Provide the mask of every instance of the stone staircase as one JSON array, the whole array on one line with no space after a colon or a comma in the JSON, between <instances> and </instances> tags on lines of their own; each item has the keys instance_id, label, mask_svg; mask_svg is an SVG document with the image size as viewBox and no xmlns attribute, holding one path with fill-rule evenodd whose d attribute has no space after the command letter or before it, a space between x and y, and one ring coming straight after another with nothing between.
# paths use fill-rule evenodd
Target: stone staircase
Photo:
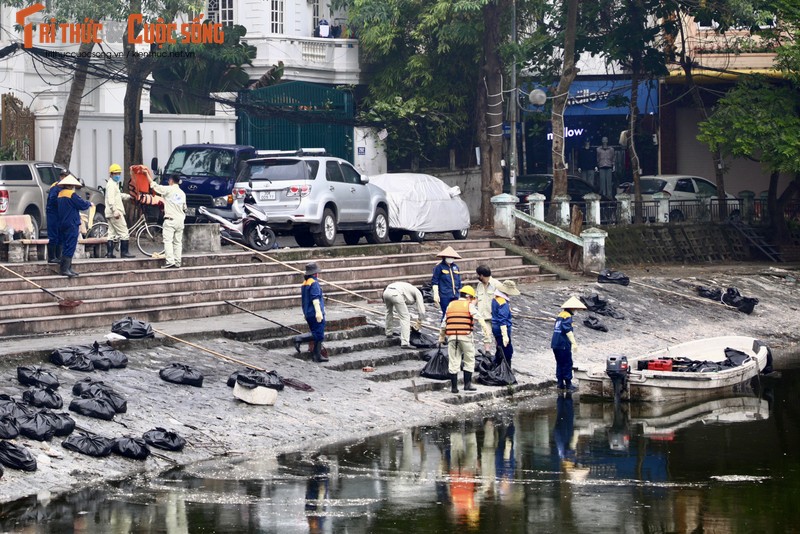
<instances>
[{"instance_id":1,"label":"stone staircase","mask_svg":"<svg viewBox=\"0 0 800 534\"><path fill-rule=\"evenodd\" d=\"M55 298L4 271L0 271L0 336L30 335L108 325L118 318L128 315L151 322L219 316L235 312L224 300L242 304L253 311L298 306L302 275L291 267L301 270L308 261L318 261L322 270L322 278L372 299L380 298L383 288L392 281L403 280L419 285L430 280L436 253L449 244L464 257L458 263L464 273L464 282L473 282L476 265L484 263L490 266L496 279L513 278L519 283L530 283L556 276L541 273L537 265L524 265L521 257L510 255L487 239L318 248L300 248L271 251L267 257L239 249L219 254L184 256L182 269L160 270L161 261L148 258L124 260L103 258L75 263L74 267L81 275L71 280L56 274L56 266L41 262L10 265L12 269L66 299L83 301L79 307L61 308ZM324 286L326 296L341 300L356 300L354 296L331 286Z\"/></svg>"}]
</instances>

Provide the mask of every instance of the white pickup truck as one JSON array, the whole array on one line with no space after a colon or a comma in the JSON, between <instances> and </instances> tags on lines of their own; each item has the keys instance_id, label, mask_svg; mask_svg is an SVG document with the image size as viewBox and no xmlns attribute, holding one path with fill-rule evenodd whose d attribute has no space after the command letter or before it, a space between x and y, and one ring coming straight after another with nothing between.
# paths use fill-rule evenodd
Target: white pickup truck
<instances>
[{"instance_id":1,"label":"white pickup truck","mask_svg":"<svg viewBox=\"0 0 800 534\"><path fill-rule=\"evenodd\" d=\"M49 188L54 182L58 181L60 173L64 167L51 162L35 161L0 161L0 215L30 215L34 226L34 235L38 235L42 231L46 230L46 205ZM104 193L100 190L89 187L80 188L80 194L96 206L95 222L103 218L104 208Z\"/></svg>"}]
</instances>

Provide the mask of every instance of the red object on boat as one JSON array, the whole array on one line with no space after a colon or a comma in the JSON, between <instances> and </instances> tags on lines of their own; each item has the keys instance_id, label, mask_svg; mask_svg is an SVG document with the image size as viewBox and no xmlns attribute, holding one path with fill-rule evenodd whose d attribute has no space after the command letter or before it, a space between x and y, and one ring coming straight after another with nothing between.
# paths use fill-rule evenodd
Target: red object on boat
<instances>
[{"instance_id":1,"label":"red object on boat","mask_svg":"<svg viewBox=\"0 0 800 534\"><path fill-rule=\"evenodd\" d=\"M656 360L652 360L648 362L648 370L661 371L672 371L673 367L673 361L670 359L658 359Z\"/></svg>"}]
</instances>

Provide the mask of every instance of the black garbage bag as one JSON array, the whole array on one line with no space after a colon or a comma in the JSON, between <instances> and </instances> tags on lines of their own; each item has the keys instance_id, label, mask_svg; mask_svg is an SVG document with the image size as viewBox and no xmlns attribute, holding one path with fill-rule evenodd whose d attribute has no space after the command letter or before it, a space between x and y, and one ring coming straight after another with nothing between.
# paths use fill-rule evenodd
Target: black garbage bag
<instances>
[{"instance_id":1,"label":"black garbage bag","mask_svg":"<svg viewBox=\"0 0 800 534\"><path fill-rule=\"evenodd\" d=\"M69 414L64 412L60 413L56 413L45 409L43 409L38 413L50 419L55 430L54 435L58 437L63 437L72 433L76 424L74 420Z\"/></svg>"},{"instance_id":2,"label":"black garbage bag","mask_svg":"<svg viewBox=\"0 0 800 534\"><path fill-rule=\"evenodd\" d=\"M600 315L607 316L621 320L625 318L624 314L620 313L603 298L596 294L593 294L587 297L581 296L579 298L583 304L587 307L587 311L591 311Z\"/></svg>"},{"instance_id":3,"label":"black garbage bag","mask_svg":"<svg viewBox=\"0 0 800 534\"><path fill-rule=\"evenodd\" d=\"M116 413L125 413L127 410L127 401L122 395L109 386L101 382L90 385L89 388L81 394L81 397L87 398L88 397L106 400L113 408Z\"/></svg>"},{"instance_id":4,"label":"black garbage bag","mask_svg":"<svg viewBox=\"0 0 800 534\"><path fill-rule=\"evenodd\" d=\"M114 441L115 440L87 432L80 432L70 436L62 442L62 446L66 449L75 452L95 457L105 457L111 454Z\"/></svg>"},{"instance_id":5,"label":"black garbage bag","mask_svg":"<svg viewBox=\"0 0 800 534\"><path fill-rule=\"evenodd\" d=\"M237 383L241 386L249 389L253 389L257 387L266 387L280 391L284 389L284 383L282 377L275 371L259 371L253 370L254 372L239 374L237 378Z\"/></svg>"},{"instance_id":6,"label":"black garbage bag","mask_svg":"<svg viewBox=\"0 0 800 534\"><path fill-rule=\"evenodd\" d=\"M110 402L104 398L97 398L86 392L79 397L72 400L69 406L69 410L90 417L106 420L112 420L116 412Z\"/></svg>"},{"instance_id":7,"label":"black garbage bag","mask_svg":"<svg viewBox=\"0 0 800 534\"><path fill-rule=\"evenodd\" d=\"M63 407L63 400L60 394L51 388L47 387L34 387L23 392L22 397L23 401L33 406L43 408L59 409Z\"/></svg>"},{"instance_id":8,"label":"black garbage bag","mask_svg":"<svg viewBox=\"0 0 800 534\"><path fill-rule=\"evenodd\" d=\"M145 460L150 454L150 450L144 440L140 438L130 437L126 436L115 439L112 445L112 452L127 458L138 460Z\"/></svg>"},{"instance_id":9,"label":"black garbage bag","mask_svg":"<svg viewBox=\"0 0 800 534\"><path fill-rule=\"evenodd\" d=\"M103 384L103 382L94 380L93 378L87 377L75 383L72 388L72 392L74 396L79 396L88 390L92 385L97 384Z\"/></svg>"},{"instance_id":10,"label":"black garbage bag","mask_svg":"<svg viewBox=\"0 0 800 534\"><path fill-rule=\"evenodd\" d=\"M44 414L38 412L32 415L22 418L18 420L20 434L31 439L42 441L50 440L55 434L55 427L51 418Z\"/></svg>"},{"instance_id":11,"label":"black garbage bag","mask_svg":"<svg viewBox=\"0 0 800 534\"><path fill-rule=\"evenodd\" d=\"M35 471L38 467L35 459L28 449L9 441L0 441L0 463L5 466L14 469L26 471Z\"/></svg>"},{"instance_id":12,"label":"black garbage bag","mask_svg":"<svg viewBox=\"0 0 800 534\"><path fill-rule=\"evenodd\" d=\"M477 351L475 359L475 373L481 374L487 372L491 370L494 364L494 358L481 349ZM500 349L501 354L503 349Z\"/></svg>"},{"instance_id":13,"label":"black garbage bag","mask_svg":"<svg viewBox=\"0 0 800 534\"><path fill-rule=\"evenodd\" d=\"M16 438L19 434L19 426L17 420L13 417L9 415L0 416L0 439L12 439Z\"/></svg>"},{"instance_id":14,"label":"black garbage bag","mask_svg":"<svg viewBox=\"0 0 800 534\"><path fill-rule=\"evenodd\" d=\"M619 284L624 286L628 286L630 282L630 278L620 272L608 269L604 269L599 272L598 278L598 283L604 283Z\"/></svg>"},{"instance_id":15,"label":"black garbage bag","mask_svg":"<svg viewBox=\"0 0 800 534\"><path fill-rule=\"evenodd\" d=\"M172 363L169 366L160 370L159 375L161 379L172 383L188 385L198 387L202 387L204 377L200 372L184 364Z\"/></svg>"},{"instance_id":16,"label":"black garbage bag","mask_svg":"<svg viewBox=\"0 0 800 534\"><path fill-rule=\"evenodd\" d=\"M186 444L186 440L175 432L165 430L164 428L158 427L144 433L143 438L148 445L161 449L171 451L179 451L183 449Z\"/></svg>"},{"instance_id":17,"label":"black garbage bag","mask_svg":"<svg viewBox=\"0 0 800 534\"><path fill-rule=\"evenodd\" d=\"M111 346L109 342L101 346L96 340L90 348L89 357L94 362L99 359L106 360L111 368L122 368L126 367L128 363L128 359L125 354Z\"/></svg>"},{"instance_id":18,"label":"black garbage bag","mask_svg":"<svg viewBox=\"0 0 800 534\"><path fill-rule=\"evenodd\" d=\"M584 319L583 324L589 328L600 331L604 332L608 332L607 326L602 323L597 317L591 315Z\"/></svg>"},{"instance_id":19,"label":"black garbage bag","mask_svg":"<svg viewBox=\"0 0 800 534\"><path fill-rule=\"evenodd\" d=\"M722 363L723 367L737 367L743 364L750 359L749 355L739 350L728 347L724 351L726 358L725 362Z\"/></svg>"},{"instance_id":20,"label":"black garbage bag","mask_svg":"<svg viewBox=\"0 0 800 534\"><path fill-rule=\"evenodd\" d=\"M76 358L75 362L67 367L71 370L83 372L90 372L94 371L96 367L92 361L88 356L84 354L79 354Z\"/></svg>"},{"instance_id":21,"label":"black garbage bag","mask_svg":"<svg viewBox=\"0 0 800 534\"><path fill-rule=\"evenodd\" d=\"M745 297L741 295L737 288L727 288L725 295L724 293L721 298L722 302L729 306L737 308L740 311L747 314L751 314L753 312L755 305L759 302L757 298Z\"/></svg>"},{"instance_id":22,"label":"black garbage bag","mask_svg":"<svg viewBox=\"0 0 800 534\"><path fill-rule=\"evenodd\" d=\"M436 350L435 354L432 355L430 359L425 365L421 371L420 376L431 379L438 380L449 380L449 357L447 351L443 349L441 345L439 345Z\"/></svg>"},{"instance_id":23,"label":"black garbage bag","mask_svg":"<svg viewBox=\"0 0 800 534\"><path fill-rule=\"evenodd\" d=\"M700 297L702 297L718 301L720 301L722 296L722 290L719 288L713 288L697 285L695 289Z\"/></svg>"},{"instance_id":24,"label":"black garbage bag","mask_svg":"<svg viewBox=\"0 0 800 534\"><path fill-rule=\"evenodd\" d=\"M409 343L413 346L419 348L433 348L437 346L437 340L432 336L421 332L417 330L412 329L410 333Z\"/></svg>"},{"instance_id":25,"label":"black garbage bag","mask_svg":"<svg viewBox=\"0 0 800 534\"><path fill-rule=\"evenodd\" d=\"M8 395L4 394L0 394L0 416L5 415L18 419L36 413L35 408L24 402L19 401Z\"/></svg>"},{"instance_id":26,"label":"black garbage bag","mask_svg":"<svg viewBox=\"0 0 800 534\"><path fill-rule=\"evenodd\" d=\"M516 384L517 381L509 364L505 357L499 358L499 363L491 368L488 372L479 374L476 380L478 383L491 386L503 386Z\"/></svg>"},{"instance_id":27,"label":"black garbage bag","mask_svg":"<svg viewBox=\"0 0 800 534\"><path fill-rule=\"evenodd\" d=\"M434 303L433 292L431 283L426 283L418 288L422 294L424 303Z\"/></svg>"},{"instance_id":28,"label":"black garbage bag","mask_svg":"<svg viewBox=\"0 0 800 534\"><path fill-rule=\"evenodd\" d=\"M43 369L37 366L21 366L17 368L17 377L20 383L26 386L37 386L50 387L53 389L57 389L60 385L58 378L51 372Z\"/></svg>"},{"instance_id":29,"label":"black garbage bag","mask_svg":"<svg viewBox=\"0 0 800 534\"><path fill-rule=\"evenodd\" d=\"M70 346L53 350L49 357L50 361L55 365L69 367L75 363L78 359L78 347Z\"/></svg>"},{"instance_id":30,"label":"black garbage bag","mask_svg":"<svg viewBox=\"0 0 800 534\"><path fill-rule=\"evenodd\" d=\"M130 317L126 317L117 321L112 324L112 332L123 336L128 339L154 338L154 333L150 324L146 322L134 319Z\"/></svg>"},{"instance_id":31,"label":"black garbage bag","mask_svg":"<svg viewBox=\"0 0 800 534\"><path fill-rule=\"evenodd\" d=\"M237 378L241 375L256 375L261 371L251 368L247 367L237 371L235 371L228 377L227 384L228 387L234 387L237 381Z\"/></svg>"},{"instance_id":32,"label":"black garbage bag","mask_svg":"<svg viewBox=\"0 0 800 534\"><path fill-rule=\"evenodd\" d=\"M99 356L95 356L90 360L94 370L104 371L108 371L112 368L112 364L109 359L98 355Z\"/></svg>"}]
</instances>

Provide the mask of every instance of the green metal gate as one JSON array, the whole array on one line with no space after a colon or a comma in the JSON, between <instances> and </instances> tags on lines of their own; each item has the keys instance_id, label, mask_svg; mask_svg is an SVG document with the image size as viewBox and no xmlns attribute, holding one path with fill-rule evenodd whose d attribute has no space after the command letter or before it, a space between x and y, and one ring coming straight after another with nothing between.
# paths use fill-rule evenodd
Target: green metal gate
<instances>
[{"instance_id":1,"label":"green metal gate","mask_svg":"<svg viewBox=\"0 0 800 534\"><path fill-rule=\"evenodd\" d=\"M238 97L237 144L253 145L256 149L271 150L292 150L302 148L324 148L332 155L353 162L353 122L354 114L352 94L322 85L300 82L288 82L255 90L240 92Z\"/></svg>"}]
</instances>

